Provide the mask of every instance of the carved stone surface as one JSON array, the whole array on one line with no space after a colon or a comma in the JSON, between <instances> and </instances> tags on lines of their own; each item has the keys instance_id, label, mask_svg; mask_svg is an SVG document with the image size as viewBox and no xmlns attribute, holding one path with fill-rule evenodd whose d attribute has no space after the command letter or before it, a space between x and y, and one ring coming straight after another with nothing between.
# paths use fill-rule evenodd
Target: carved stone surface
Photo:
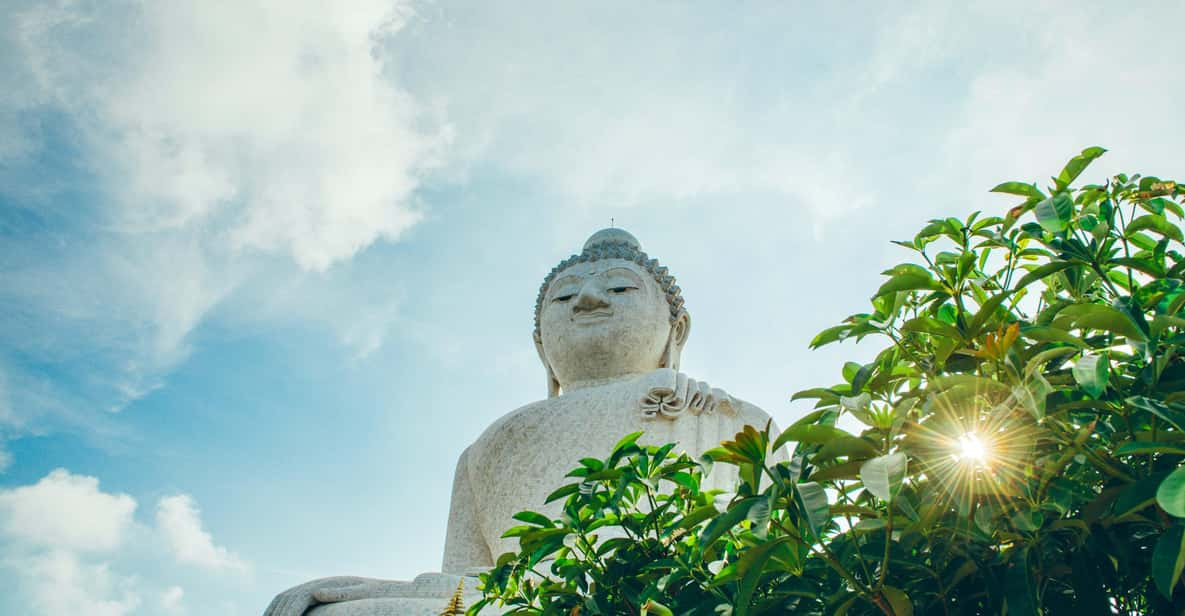
<instances>
[{"instance_id":1,"label":"carved stone surface","mask_svg":"<svg viewBox=\"0 0 1185 616\"><path fill-rule=\"evenodd\" d=\"M536 303L534 342L546 370L548 397L518 409L497 420L460 457L455 474L443 562L443 574L423 574L413 582L328 578L304 584L277 596L266 616L298 616L315 604L308 614L318 616L369 616L391 614L439 614L457 587L460 576L489 568L498 554L518 548L515 539L501 539L502 532L516 524L511 515L528 508L558 518L562 503L543 504L546 496L564 482L564 476L581 457L603 457L624 434L644 430L644 444L676 443L695 457L733 435L745 425L764 426L770 417L759 408L679 373L679 357L690 332L690 320L673 275L644 253L635 237L620 229L605 229L591 236L581 252L564 261L547 276ZM718 470L707 478L708 487L731 488L736 478ZM466 605L480 597L472 584L467 584Z\"/></svg>"}]
</instances>

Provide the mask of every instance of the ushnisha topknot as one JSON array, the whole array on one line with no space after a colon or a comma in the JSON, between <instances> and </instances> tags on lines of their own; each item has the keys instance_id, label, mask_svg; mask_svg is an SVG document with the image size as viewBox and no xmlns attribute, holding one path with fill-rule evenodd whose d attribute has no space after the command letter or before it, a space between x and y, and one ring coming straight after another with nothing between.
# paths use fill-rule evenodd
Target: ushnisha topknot
<instances>
[{"instance_id":1,"label":"ushnisha topknot","mask_svg":"<svg viewBox=\"0 0 1185 616\"><path fill-rule=\"evenodd\" d=\"M685 312L684 303L680 287L675 284L675 277L669 273L667 268L641 250L640 243L632 234L617 228L607 228L596 232L585 243L581 253L570 256L553 268L545 278L540 288L535 306L533 338L537 343L541 343L540 317L547 290L560 272L577 263L598 261L605 259L620 259L633 262L651 274L665 294L670 310L670 322L674 323Z\"/></svg>"}]
</instances>

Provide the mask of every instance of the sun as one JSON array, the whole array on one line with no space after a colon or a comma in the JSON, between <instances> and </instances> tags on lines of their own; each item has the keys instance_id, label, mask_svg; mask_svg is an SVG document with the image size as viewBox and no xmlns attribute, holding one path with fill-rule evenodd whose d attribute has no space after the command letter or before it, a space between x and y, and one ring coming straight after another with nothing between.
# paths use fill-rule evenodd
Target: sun
<instances>
[{"instance_id":1,"label":"sun","mask_svg":"<svg viewBox=\"0 0 1185 616\"><path fill-rule=\"evenodd\" d=\"M974 432L967 432L958 437L956 441L956 450L954 454L957 459L964 462L977 465L987 466L990 458L990 447Z\"/></svg>"}]
</instances>

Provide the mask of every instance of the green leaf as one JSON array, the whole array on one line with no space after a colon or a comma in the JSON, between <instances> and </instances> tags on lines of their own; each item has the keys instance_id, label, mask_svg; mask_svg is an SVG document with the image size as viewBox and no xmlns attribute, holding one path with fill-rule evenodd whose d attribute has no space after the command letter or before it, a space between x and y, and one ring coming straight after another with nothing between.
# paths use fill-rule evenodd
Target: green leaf
<instances>
[{"instance_id":1,"label":"green leaf","mask_svg":"<svg viewBox=\"0 0 1185 616\"><path fill-rule=\"evenodd\" d=\"M1158 453L1178 455L1185 454L1185 446L1179 443L1167 443L1143 441L1127 443L1117 449L1115 455L1142 455Z\"/></svg>"},{"instance_id":2,"label":"green leaf","mask_svg":"<svg viewBox=\"0 0 1185 616\"><path fill-rule=\"evenodd\" d=\"M1012 181L1014 182L1005 182L1000 184L993 188L990 192L1010 194L1027 197L1031 197L1043 199L1045 197L1044 193L1033 184Z\"/></svg>"},{"instance_id":3,"label":"green leaf","mask_svg":"<svg viewBox=\"0 0 1185 616\"><path fill-rule=\"evenodd\" d=\"M1171 515L1181 518L1185 518L1185 465L1175 470L1163 480L1157 490L1156 496L1157 502L1161 508Z\"/></svg>"},{"instance_id":4,"label":"green leaf","mask_svg":"<svg viewBox=\"0 0 1185 616\"><path fill-rule=\"evenodd\" d=\"M795 483L795 498L800 510L804 513L813 535L818 539L822 540L822 533L830 522L830 508L826 494L822 486L814 482Z\"/></svg>"},{"instance_id":5,"label":"green leaf","mask_svg":"<svg viewBox=\"0 0 1185 616\"><path fill-rule=\"evenodd\" d=\"M861 480L868 491L882 501L890 502L900 488L908 467L908 460L905 454L898 452L867 460L861 467L860 472Z\"/></svg>"},{"instance_id":6,"label":"green leaf","mask_svg":"<svg viewBox=\"0 0 1185 616\"><path fill-rule=\"evenodd\" d=\"M844 324L825 329L813 338L808 347L813 349L838 341L842 341L852 329L852 325Z\"/></svg>"},{"instance_id":7,"label":"green leaf","mask_svg":"<svg viewBox=\"0 0 1185 616\"><path fill-rule=\"evenodd\" d=\"M1149 214L1137 218L1127 225L1124 231L1124 236L1131 238L1136 232L1147 230L1152 231L1160 235L1177 240L1179 242L1183 241L1183 235L1180 227L1170 222L1162 215Z\"/></svg>"},{"instance_id":8,"label":"green leaf","mask_svg":"<svg viewBox=\"0 0 1185 616\"><path fill-rule=\"evenodd\" d=\"M942 290L942 285L924 271L906 271L894 275L878 289L874 297L879 297L900 291L923 290Z\"/></svg>"},{"instance_id":9,"label":"green leaf","mask_svg":"<svg viewBox=\"0 0 1185 616\"><path fill-rule=\"evenodd\" d=\"M908 596L904 591L894 587L886 586L882 591L884 596L888 601L895 616L913 616L913 605Z\"/></svg>"},{"instance_id":10,"label":"green leaf","mask_svg":"<svg viewBox=\"0 0 1185 616\"><path fill-rule=\"evenodd\" d=\"M1134 396L1126 399L1125 402L1129 405L1152 414L1169 423L1179 430L1185 431L1185 412L1179 411L1176 405L1170 406L1160 401L1140 396Z\"/></svg>"},{"instance_id":11,"label":"green leaf","mask_svg":"<svg viewBox=\"0 0 1185 616\"><path fill-rule=\"evenodd\" d=\"M552 528L555 526L552 520L545 516L539 513L530 511L523 511L512 515L513 519L525 522L546 528Z\"/></svg>"},{"instance_id":12,"label":"green leaf","mask_svg":"<svg viewBox=\"0 0 1185 616\"><path fill-rule=\"evenodd\" d=\"M711 545L724 534L746 519L750 508L759 501L765 500L765 496L757 496L748 498L733 504L729 509L711 521L704 530L700 538L700 546L703 550Z\"/></svg>"},{"instance_id":13,"label":"green leaf","mask_svg":"<svg viewBox=\"0 0 1185 616\"><path fill-rule=\"evenodd\" d=\"M1038 616L1035 580L1028 565L1029 548L1025 547L1015 554L1008 565L1005 574L1005 580L1007 611L1008 616Z\"/></svg>"},{"instance_id":14,"label":"green leaf","mask_svg":"<svg viewBox=\"0 0 1185 616\"><path fill-rule=\"evenodd\" d=\"M745 616L749 611L752 597L758 583L766 569L765 565L778 546L790 540L789 536L784 535L768 542L749 549L737 562L737 573L740 578L735 604L736 609L735 616Z\"/></svg>"},{"instance_id":15,"label":"green leaf","mask_svg":"<svg viewBox=\"0 0 1185 616\"><path fill-rule=\"evenodd\" d=\"M1013 285L1013 291L1018 290L1027 286L1027 285L1075 265L1074 263L1067 261L1054 261L1032 269L1027 273Z\"/></svg>"},{"instance_id":16,"label":"green leaf","mask_svg":"<svg viewBox=\"0 0 1185 616\"><path fill-rule=\"evenodd\" d=\"M1185 567L1185 526L1178 524L1165 531L1157 542L1152 558L1151 571L1154 583L1163 595L1171 600L1175 588Z\"/></svg>"},{"instance_id":17,"label":"green leaf","mask_svg":"<svg viewBox=\"0 0 1185 616\"><path fill-rule=\"evenodd\" d=\"M710 504L698 508L685 516L679 523L677 528L685 529L689 529L717 515L718 512L714 504Z\"/></svg>"},{"instance_id":18,"label":"green leaf","mask_svg":"<svg viewBox=\"0 0 1185 616\"><path fill-rule=\"evenodd\" d=\"M863 438L851 436L844 436L833 440L821 448L811 461L816 465L841 456L847 456L850 460L870 458L879 454L879 450L871 443ZM812 478L818 479L817 472Z\"/></svg>"},{"instance_id":19,"label":"green leaf","mask_svg":"<svg viewBox=\"0 0 1185 616\"><path fill-rule=\"evenodd\" d=\"M1094 329L1107 331L1127 338L1131 340L1142 342L1146 341L1146 336L1136 323L1125 313L1110 306L1099 304L1075 304L1064 308L1058 314L1058 320L1064 317L1071 320L1075 326L1084 329Z\"/></svg>"},{"instance_id":20,"label":"green leaf","mask_svg":"<svg viewBox=\"0 0 1185 616\"><path fill-rule=\"evenodd\" d=\"M924 316L911 319L902 324L901 329L904 332L916 332L939 336L947 337L958 341L962 341L963 337L960 331L955 327L947 323L932 317Z\"/></svg>"},{"instance_id":21,"label":"green leaf","mask_svg":"<svg viewBox=\"0 0 1185 616\"><path fill-rule=\"evenodd\" d=\"M1058 233L1063 232L1072 217L1073 209L1073 200L1065 193L1059 193L1038 203L1034 209L1034 213L1041 227L1051 233Z\"/></svg>"},{"instance_id":22,"label":"green leaf","mask_svg":"<svg viewBox=\"0 0 1185 616\"><path fill-rule=\"evenodd\" d=\"M1131 484L1125 488L1115 501L1113 508L1113 512L1116 518L1121 518L1130 514L1141 511L1155 502L1158 487L1164 478L1158 475L1141 479Z\"/></svg>"},{"instance_id":23,"label":"green leaf","mask_svg":"<svg viewBox=\"0 0 1185 616\"><path fill-rule=\"evenodd\" d=\"M1080 386L1093 398L1098 398L1106 391L1109 375L1109 368L1106 354L1095 355L1091 354L1084 354L1074 365L1072 369L1073 376Z\"/></svg>"},{"instance_id":24,"label":"green leaf","mask_svg":"<svg viewBox=\"0 0 1185 616\"><path fill-rule=\"evenodd\" d=\"M1103 148L1095 146L1084 149L1080 155L1074 157L1068 162L1055 180L1056 185L1060 189L1065 189L1088 167L1091 162L1099 157L1107 151Z\"/></svg>"},{"instance_id":25,"label":"green leaf","mask_svg":"<svg viewBox=\"0 0 1185 616\"><path fill-rule=\"evenodd\" d=\"M1089 348L1089 346L1079 338L1063 329L1054 327L1037 325L1023 326L1020 331L1021 336L1033 340L1041 342L1058 342L1071 344L1080 348Z\"/></svg>"},{"instance_id":26,"label":"green leaf","mask_svg":"<svg viewBox=\"0 0 1185 616\"><path fill-rule=\"evenodd\" d=\"M993 296L984 303L973 318L968 328L968 335L973 338L979 335L981 329L995 313L1003 301L1012 295L1012 291L1004 291Z\"/></svg>"},{"instance_id":27,"label":"green leaf","mask_svg":"<svg viewBox=\"0 0 1185 616\"><path fill-rule=\"evenodd\" d=\"M836 438L853 436L843 430L830 426L809 424L792 426L781 433L773 443L772 450L776 451L787 442L798 442L812 444L825 444Z\"/></svg>"}]
</instances>

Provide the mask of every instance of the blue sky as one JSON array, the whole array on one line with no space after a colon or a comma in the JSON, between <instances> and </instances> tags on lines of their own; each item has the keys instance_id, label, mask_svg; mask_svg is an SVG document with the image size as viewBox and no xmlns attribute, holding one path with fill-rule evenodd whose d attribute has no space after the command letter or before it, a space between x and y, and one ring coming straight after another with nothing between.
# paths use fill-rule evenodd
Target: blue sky
<instances>
[{"instance_id":1,"label":"blue sky","mask_svg":"<svg viewBox=\"0 0 1185 616\"><path fill-rule=\"evenodd\" d=\"M888 241L909 236L930 217L1004 210L1012 201L986 191L1003 180L1040 181L1086 145L1108 147L1090 178L1125 169L1179 178L1185 170L1181 24L1185 8L1179 1L1127 11L1115 3L916 3L907 8L857 4L518 3L254 1L166 3L7 0L0 10L0 613L257 614L277 591L314 577L348 574L404 579L439 567L454 459L493 419L547 393L530 337L534 296L545 273L613 218L678 275L693 322L684 370L766 409L783 425L805 412L791 392L836 381L843 360L865 358L875 349L847 345L807 351L813 333L864 307L881 270L904 257Z\"/></svg>"}]
</instances>

